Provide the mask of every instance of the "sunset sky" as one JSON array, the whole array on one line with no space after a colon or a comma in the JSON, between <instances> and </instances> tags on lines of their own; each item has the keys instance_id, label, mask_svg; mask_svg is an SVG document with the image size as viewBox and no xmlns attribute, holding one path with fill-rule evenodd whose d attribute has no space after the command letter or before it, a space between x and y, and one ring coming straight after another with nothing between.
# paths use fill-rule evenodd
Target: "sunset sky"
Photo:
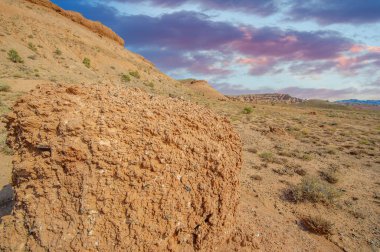
<instances>
[{"instance_id":1,"label":"sunset sky","mask_svg":"<svg viewBox=\"0 0 380 252\"><path fill-rule=\"evenodd\" d=\"M380 0L198 0L116 0L112 1L52 0L62 8L80 12L87 18L100 21L111 28L126 40L126 48L146 57L165 73L177 79L192 78L208 80L210 84L222 92L228 94L275 92L287 93L301 98L342 99L349 98L380 99Z\"/></svg>"}]
</instances>

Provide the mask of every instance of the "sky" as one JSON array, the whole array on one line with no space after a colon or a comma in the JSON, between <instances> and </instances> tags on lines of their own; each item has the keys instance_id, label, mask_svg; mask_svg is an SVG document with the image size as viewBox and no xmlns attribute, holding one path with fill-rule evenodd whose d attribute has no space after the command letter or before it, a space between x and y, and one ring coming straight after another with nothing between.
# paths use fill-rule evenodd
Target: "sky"
<instances>
[{"instance_id":1,"label":"sky","mask_svg":"<svg viewBox=\"0 0 380 252\"><path fill-rule=\"evenodd\" d=\"M271 93L286 93L301 98L313 98L333 100L353 98L364 99L380 99L380 0L195 0L112 0L108 1L96 0L91 1L79 0L51 0L55 3L65 9L77 11L90 19L99 21L110 27L125 40L127 49L142 55L153 63L163 72L176 79L192 78L206 80L215 88L225 94Z\"/></svg>"}]
</instances>

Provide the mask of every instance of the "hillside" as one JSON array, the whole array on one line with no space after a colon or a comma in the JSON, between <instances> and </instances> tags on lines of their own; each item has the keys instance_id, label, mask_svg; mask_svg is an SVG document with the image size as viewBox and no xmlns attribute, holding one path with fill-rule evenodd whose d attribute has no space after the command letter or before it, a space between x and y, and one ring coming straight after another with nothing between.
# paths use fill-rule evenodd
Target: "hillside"
<instances>
[{"instance_id":1,"label":"hillside","mask_svg":"<svg viewBox=\"0 0 380 252\"><path fill-rule=\"evenodd\" d=\"M231 178L239 178L227 189L240 195L233 213L236 222L226 242L219 244L219 251L374 251L380 250L379 221L380 123L380 112L359 110L349 106L318 100L305 101L281 94L235 96L228 100L205 81L189 80L177 81L164 74L145 58L124 48L121 42L91 28L94 23L42 0L0 0L0 113L2 117L14 109L19 118L13 124L10 116L7 122L11 132L7 132L3 118L0 123L0 218L8 218L15 209L22 210L28 218L19 218L31 225L29 217L53 223L54 229L41 231L34 226L29 229L17 222L23 235L31 237L32 245L38 247L36 240L51 240L50 249L61 236L60 228L73 228L64 221L72 219L79 229L85 224L86 230L64 233L65 237L75 240L74 248L91 247L97 242L91 228L96 226L96 234L105 232L105 243L114 238L124 246L130 231L134 232L136 240L148 241L157 245L169 237L163 228L169 227L176 235L168 246L174 248L181 242L202 246L197 237L208 239L205 230L212 230L214 238L220 230L214 215L232 211L221 207L232 194L226 191L224 200L214 195L223 193L223 183ZM228 146L229 140L235 142L236 135L233 131L239 135L242 143L242 154L239 160L234 155L241 149ZM16 205L12 194L12 186L21 190L23 204ZM69 214L59 215L60 223L49 217L62 213L66 200L72 208ZM61 160L56 156L49 157L50 145L40 142L49 138L55 149L51 153L63 156ZM114 169L114 165L131 168L131 173L125 176ZM19 245L11 232L1 237L11 244ZM167 195L176 195L181 211L166 203L174 198ZM86 188L95 194L87 194L87 202L71 196L87 192ZM64 181L66 190L58 201L56 193ZM59 164L64 161L72 165L51 169L50 162ZM241 172L226 174L222 172L241 165ZM173 220L185 213L192 217L178 223ZM45 208L37 207L35 199L44 200ZM55 236L39 237L38 233L53 232ZM43 192L47 177L50 190ZM72 173L75 169L88 166L92 169L80 169L78 173ZM155 225L145 222L145 217L154 221ZM157 176L157 171L165 171L164 176ZM6 144L7 134L11 134L11 140ZM50 174L57 172L60 181ZM167 185L176 187L166 192ZM126 201L134 203L122 208ZM149 209L151 202L158 209ZM211 167L210 172L205 172L204 167ZM150 235L160 233L159 239ZM13 168L12 157L18 166ZM81 237L80 243L72 237ZM33 180L37 183L21 184ZM113 185L114 178L121 180ZM197 192L204 190L207 196ZM181 171L182 167L192 172ZM121 236L118 227L124 230ZM114 207L120 211L112 213ZM131 210L128 216L125 209Z\"/></svg>"},{"instance_id":2,"label":"hillside","mask_svg":"<svg viewBox=\"0 0 380 252\"><path fill-rule=\"evenodd\" d=\"M197 94L204 97L205 98L223 100L227 100L226 96L225 96L212 87L210 85L207 81L203 80L187 79L186 79L178 81L187 87L193 90Z\"/></svg>"},{"instance_id":3,"label":"hillside","mask_svg":"<svg viewBox=\"0 0 380 252\"><path fill-rule=\"evenodd\" d=\"M141 56L127 50L121 45L122 43L111 30L98 23L86 20L78 14L65 11L45 0L32 0L28 1L20 0L1 0L0 5L0 62L0 77L2 82L13 86L14 90L25 91L35 86L37 80L49 83L73 83L102 84L111 83L123 86L139 87L147 91L166 95L170 94L178 96L182 96L191 93L189 89L182 87L174 80L162 73L150 62ZM24 63L15 63L10 60L8 54L13 49ZM88 65L83 64L84 60L88 58ZM102 36L98 34L112 34L108 36Z\"/></svg>"}]
</instances>

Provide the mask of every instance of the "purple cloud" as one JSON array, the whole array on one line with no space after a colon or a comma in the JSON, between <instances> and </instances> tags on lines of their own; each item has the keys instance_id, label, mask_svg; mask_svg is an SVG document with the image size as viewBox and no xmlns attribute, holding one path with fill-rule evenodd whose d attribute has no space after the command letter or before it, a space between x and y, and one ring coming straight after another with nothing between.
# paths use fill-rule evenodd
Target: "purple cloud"
<instances>
[{"instance_id":1,"label":"purple cloud","mask_svg":"<svg viewBox=\"0 0 380 252\"><path fill-rule=\"evenodd\" d=\"M380 21L380 1L376 0L314 0L308 1L300 0L291 1L292 3L290 12L288 13L293 20L306 20L315 19L319 23L325 25L337 23L346 23L357 24L372 23Z\"/></svg>"},{"instance_id":2,"label":"purple cloud","mask_svg":"<svg viewBox=\"0 0 380 252\"><path fill-rule=\"evenodd\" d=\"M136 3L147 2L153 5L157 5L167 7L176 7L181 6L187 3L196 4L203 8L208 9L228 10L252 13L263 16L267 16L273 14L278 10L274 0L116 0L117 2L130 3Z\"/></svg>"},{"instance_id":3,"label":"purple cloud","mask_svg":"<svg viewBox=\"0 0 380 252\"><path fill-rule=\"evenodd\" d=\"M222 46L237 39L241 39L243 35L238 28L226 22L215 22L210 20L208 16L194 12L181 11L170 14L166 14L159 17L152 17L141 15L119 17L118 24L121 35L127 39L126 43L133 46L145 47L150 46L186 50L202 50L221 49Z\"/></svg>"}]
</instances>

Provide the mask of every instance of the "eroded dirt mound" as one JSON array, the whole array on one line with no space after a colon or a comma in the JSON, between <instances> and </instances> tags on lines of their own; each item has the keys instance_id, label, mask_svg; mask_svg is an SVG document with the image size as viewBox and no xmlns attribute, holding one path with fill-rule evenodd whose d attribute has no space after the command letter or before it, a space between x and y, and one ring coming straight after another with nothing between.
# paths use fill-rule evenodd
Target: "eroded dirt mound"
<instances>
[{"instance_id":1,"label":"eroded dirt mound","mask_svg":"<svg viewBox=\"0 0 380 252\"><path fill-rule=\"evenodd\" d=\"M83 17L80 13L72 11L67 11L61 8L48 0L25 0L32 3L42 6L46 7L55 11L77 23L78 23L84 26L94 32L99 34L99 35L107 37L115 41L119 44L123 46L124 46L125 41L109 28L103 25L102 23L94 21L89 20Z\"/></svg>"},{"instance_id":2,"label":"eroded dirt mound","mask_svg":"<svg viewBox=\"0 0 380 252\"><path fill-rule=\"evenodd\" d=\"M28 250L37 251L41 249L87 251L172 251L215 250L222 240L226 239L232 230L238 199L238 174L241 164L241 142L226 119L218 116L209 110L183 100L151 96L137 89L120 89L109 86L62 86L43 85L19 100L14 107L13 112L7 118L7 127L10 132L8 142L15 151L13 181L16 197L16 205L12 216L3 217L0 227L0 251Z\"/></svg>"}]
</instances>

